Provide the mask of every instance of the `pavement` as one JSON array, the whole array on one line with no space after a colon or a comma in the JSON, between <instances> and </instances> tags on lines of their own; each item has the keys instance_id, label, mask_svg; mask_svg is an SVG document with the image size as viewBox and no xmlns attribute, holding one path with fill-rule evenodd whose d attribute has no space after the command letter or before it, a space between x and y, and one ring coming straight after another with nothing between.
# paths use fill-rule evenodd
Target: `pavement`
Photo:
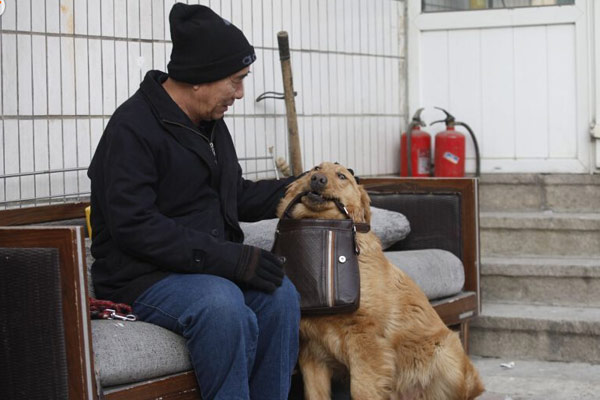
<instances>
[{"instance_id":1,"label":"pavement","mask_svg":"<svg viewBox=\"0 0 600 400\"><path fill-rule=\"evenodd\" d=\"M600 364L573 363L489 358L471 356L472 361L478 370L487 390L476 400L600 400ZM349 382L334 382L332 388L332 400L351 400L349 392ZM292 389L289 400L300 400L304 399L301 379L298 374L294 374L292 381Z\"/></svg>"},{"instance_id":2,"label":"pavement","mask_svg":"<svg viewBox=\"0 0 600 400\"><path fill-rule=\"evenodd\" d=\"M477 400L600 400L600 364L574 363L539 361L490 358L484 358L472 356L472 360L479 371L487 391Z\"/></svg>"}]
</instances>

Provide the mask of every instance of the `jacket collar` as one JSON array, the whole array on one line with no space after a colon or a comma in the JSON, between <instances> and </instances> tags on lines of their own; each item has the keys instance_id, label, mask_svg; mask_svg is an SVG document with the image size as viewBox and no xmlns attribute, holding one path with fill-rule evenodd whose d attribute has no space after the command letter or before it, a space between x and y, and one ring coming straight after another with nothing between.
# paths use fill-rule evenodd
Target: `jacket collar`
<instances>
[{"instance_id":1,"label":"jacket collar","mask_svg":"<svg viewBox=\"0 0 600 400\"><path fill-rule=\"evenodd\" d=\"M212 147L206 137L199 138L194 136L203 136L187 115L173 100L162 86L162 82L166 80L167 74L157 70L151 70L146 75L140 86L140 90L152 109L157 118L165 129L182 145L200 157L206 164L211 172L211 185L216 188L219 186L219 168L217 168L216 156L212 152ZM217 120L214 124L218 124Z\"/></svg>"},{"instance_id":2,"label":"jacket collar","mask_svg":"<svg viewBox=\"0 0 600 400\"><path fill-rule=\"evenodd\" d=\"M144 80L140 83L140 89L156 114L160 120L166 120L182 124L194 129L197 129L189 118L181 108L180 108L161 85L167 79L168 75L162 71L156 70L151 70L146 73Z\"/></svg>"}]
</instances>

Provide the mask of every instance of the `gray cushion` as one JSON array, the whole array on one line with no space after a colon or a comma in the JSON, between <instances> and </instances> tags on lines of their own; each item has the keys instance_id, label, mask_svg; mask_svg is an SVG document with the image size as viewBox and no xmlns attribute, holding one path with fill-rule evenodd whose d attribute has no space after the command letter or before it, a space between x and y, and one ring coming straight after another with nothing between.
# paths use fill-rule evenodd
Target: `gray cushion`
<instances>
[{"instance_id":1,"label":"gray cushion","mask_svg":"<svg viewBox=\"0 0 600 400\"><path fill-rule=\"evenodd\" d=\"M159 326L139 321L134 322L110 320L91 320L93 344L96 371L99 373L101 385L105 387L134 382L191 370L192 368L185 340L183 337Z\"/></svg>"},{"instance_id":2,"label":"gray cushion","mask_svg":"<svg viewBox=\"0 0 600 400\"><path fill-rule=\"evenodd\" d=\"M244 244L255 246L265 250L271 251L274 241L274 236L278 220L279 219L269 219L251 223L245 222L240 222L240 226L244 234Z\"/></svg>"},{"instance_id":3,"label":"gray cushion","mask_svg":"<svg viewBox=\"0 0 600 400\"><path fill-rule=\"evenodd\" d=\"M404 215L400 213L374 207L371 207L372 216L371 219L371 228L381 241L384 249L388 248L398 241L406 237L410 231L410 226L408 221ZM278 219L270 219L251 223L242 222L240 224L245 236L244 243L267 250L271 250L274 240L274 236Z\"/></svg>"},{"instance_id":4,"label":"gray cushion","mask_svg":"<svg viewBox=\"0 0 600 400\"><path fill-rule=\"evenodd\" d=\"M371 207L371 227L376 236L381 240L383 249L386 249L390 247L395 243L405 238L410 232L410 224L406 217L401 213L384 209L373 207Z\"/></svg>"},{"instance_id":5,"label":"gray cushion","mask_svg":"<svg viewBox=\"0 0 600 400\"><path fill-rule=\"evenodd\" d=\"M429 300L450 296L460 292L463 288L465 279L463 265L460 259L448 251L436 249L429 249L425 250L399 251L385 252L386 257L395 265L404 271L425 293Z\"/></svg>"}]
</instances>

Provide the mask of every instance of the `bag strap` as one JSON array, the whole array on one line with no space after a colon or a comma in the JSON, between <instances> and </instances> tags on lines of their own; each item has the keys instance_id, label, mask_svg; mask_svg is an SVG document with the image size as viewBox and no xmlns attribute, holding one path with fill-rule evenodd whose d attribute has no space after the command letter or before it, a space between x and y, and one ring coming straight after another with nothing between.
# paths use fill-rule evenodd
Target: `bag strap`
<instances>
[{"instance_id":1,"label":"bag strap","mask_svg":"<svg viewBox=\"0 0 600 400\"><path fill-rule=\"evenodd\" d=\"M353 222L353 223L357 232L365 233L369 232L370 228L370 224L366 223ZM352 219L347 209L343 203L336 199L333 200L333 201L341 212L349 219Z\"/></svg>"}]
</instances>

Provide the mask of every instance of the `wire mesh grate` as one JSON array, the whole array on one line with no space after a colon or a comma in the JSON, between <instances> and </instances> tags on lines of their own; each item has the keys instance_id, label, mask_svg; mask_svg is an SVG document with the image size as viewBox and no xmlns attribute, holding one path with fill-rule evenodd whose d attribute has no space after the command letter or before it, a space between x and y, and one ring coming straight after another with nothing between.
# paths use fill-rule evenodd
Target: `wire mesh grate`
<instances>
[{"instance_id":1,"label":"wire mesh grate","mask_svg":"<svg viewBox=\"0 0 600 400\"><path fill-rule=\"evenodd\" d=\"M0 22L0 209L68 201L89 196L90 184L85 171L112 112L137 89L146 72L151 69L166 69L171 50L168 13L175 0L108 0L99 2L83 0L9 0ZM246 86L246 97L237 102L226 117L246 178L253 179L274 177L273 157L287 157L287 134L284 101L271 99L255 103L256 96L267 91L283 91L276 36L279 30L289 31L295 89L298 93L296 104L302 144L303 165L307 168L323 160L338 161L368 175L393 173L398 169L395 148L399 146L399 133L405 122L404 102L404 2L397 0L243 0L186 1L209 6L242 29L256 50L258 58Z\"/></svg>"}]
</instances>

